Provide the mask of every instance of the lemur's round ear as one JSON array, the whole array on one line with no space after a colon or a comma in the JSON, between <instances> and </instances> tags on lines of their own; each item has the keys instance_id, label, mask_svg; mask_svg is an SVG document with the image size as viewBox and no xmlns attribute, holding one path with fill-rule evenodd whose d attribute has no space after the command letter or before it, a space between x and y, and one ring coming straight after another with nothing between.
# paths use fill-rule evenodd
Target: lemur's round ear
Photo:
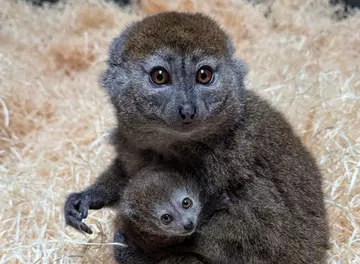
<instances>
[{"instance_id":1,"label":"lemur's round ear","mask_svg":"<svg viewBox=\"0 0 360 264\"><path fill-rule=\"evenodd\" d=\"M234 58L236 57L232 58L232 62L234 69L235 72L243 78L248 74L248 66L246 62L239 58Z\"/></svg>"},{"instance_id":2,"label":"lemur's round ear","mask_svg":"<svg viewBox=\"0 0 360 264\"><path fill-rule=\"evenodd\" d=\"M225 34L226 42L229 55L231 58L235 67L235 72L242 75L243 76L247 75L248 71L248 67L246 63L242 60L234 57L235 52L235 48L232 41L231 37L227 34Z\"/></svg>"},{"instance_id":3,"label":"lemur's round ear","mask_svg":"<svg viewBox=\"0 0 360 264\"><path fill-rule=\"evenodd\" d=\"M234 56L233 55L235 51L235 50L231 37L226 33L225 32L225 37L227 46L228 52L230 56Z\"/></svg>"},{"instance_id":4,"label":"lemur's round ear","mask_svg":"<svg viewBox=\"0 0 360 264\"><path fill-rule=\"evenodd\" d=\"M123 32L117 37L113 40L110 46L108 54L109 58L108 59L108 64L111 65L119 65L122 63L123 59L124 45L127 38L130 32L133 28L135 24L136 23L132 23L132 24L127 26Z\"/></svg>"},{"instance_id":5,"label":"lemur's round ear","mask_svg":"<svg viewBox=\"0 0 360 264\"><path fill-rule=\"evenodd\" d=\"M248 67L246 63L246 62L239 58L234 57L235 52L235 48L232 41L231 37L227 34L225 34L226 41L227 45L228 53L229 51L229 56L231 57L232 63L234 67L235 72L243 78L247 75L248 71Z\"/></svg>"},{"instance_id":6,"label":"lemur's round ear","mask_svg":"<svg viewBox=\"0 0 360 264\"><path fill-rule=\"evenodd\" d=\"M248 67L246 63L246 62L239 58L234 57L235 52L235 48L231 37L226 33L225 32L225 37L227 45L227 47L229 55L231 58L233 65L235 68L235 72L243 77L247 75L248 71Z\"/></svg>"}]
</instances>

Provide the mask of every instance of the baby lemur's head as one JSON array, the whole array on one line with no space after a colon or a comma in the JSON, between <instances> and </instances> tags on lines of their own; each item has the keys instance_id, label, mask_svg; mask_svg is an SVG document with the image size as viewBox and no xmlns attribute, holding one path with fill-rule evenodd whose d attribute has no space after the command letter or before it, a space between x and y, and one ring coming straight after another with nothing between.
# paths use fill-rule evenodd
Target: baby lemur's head
<instances>
[{"instance_id":1,"label":"baby lemur's head","mask_svg":"<svg viewBox=\"0 0 360 264\"><path fill-rule=\"evenodd\" d=\"M231 40L215 21L204 15L196 13L165 12L148 17L131 25L118 37L112 43L109 53L108 67L101 77L102 84L107 90L116 109L121 129L133 134L139 131L144 142L152 143L156 140L163 139L155 144L161 144L172 138L185 139L190 137L193 139L205 137L233 124L239 117L239 109L241 105L241 93L243 89L243 79L246 73L246 68L244 63L233 57L234 49Z\"/></svg>"},{"instance_id":2,"label":"baby lemur's head","mask_svg":"<svg viewBox=\"0 0 360 264\"><path fill-rule=\"evenodd\" d=\"M199 195L200 192L196 184L175 172L153 168L146 168L138 173L130 181L124 193L122 202L119 213L123 217L132 225L141 228L141 230L152 234L168 236L186 236L191 234L195 229L202 206Z\"/></svg>"}]
</instances>

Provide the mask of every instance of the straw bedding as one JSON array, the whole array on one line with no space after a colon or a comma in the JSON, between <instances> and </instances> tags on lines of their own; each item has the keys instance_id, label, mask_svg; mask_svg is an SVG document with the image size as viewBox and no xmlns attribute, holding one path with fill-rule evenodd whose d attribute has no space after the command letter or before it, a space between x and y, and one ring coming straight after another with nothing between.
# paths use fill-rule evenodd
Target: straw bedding
<instances>
[{"instance_id":1,"label":"straw bedding","mask_svg":"<svg viewBox=\"0 0 360 264\"><path fill-rule=\"evenodd\" d=\"M0 263L112 263L112 222L113 212L109 210L91 211L87 221L95 232L90 237L65 226L63 216L63 205L66 194L87 187L110 161L113 151L107 144L107 131L114 125L114 114L98 82L100 73L104 68L109 43L127 24L147 14L173 9L188 11L201 11L209 14L220 22L233 38L237 48L237 54L248 62L250 71L246 81L249 89L255 90L284 113L308 147L315 155L324 175L326 201L332 232L331 240L332 248L329 252L329 263L360 263L360 175L360 12L340 22L334 19L334 8L329 7L326 0L310 1L263 1L255 7L240 0L226 1L155 0L141 1L135 7L122 9L112 3L93 0L69 1L45 9L34 8L22 1L2 0L0 11L0 240Z\"/></svg>"}]
</instances>

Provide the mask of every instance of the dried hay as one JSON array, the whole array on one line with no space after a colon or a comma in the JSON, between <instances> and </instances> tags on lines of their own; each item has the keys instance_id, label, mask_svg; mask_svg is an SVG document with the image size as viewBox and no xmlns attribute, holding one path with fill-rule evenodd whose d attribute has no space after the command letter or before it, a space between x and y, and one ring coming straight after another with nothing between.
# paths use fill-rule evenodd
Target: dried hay
<instances>
[{"instance_id":1,"label":"dried hay","mask_svg":"<svg viewBox=\"0 0 360 264\"><path fill-rule=\"evenodd\" d=\"M53 8L37 9L20 2L3 0L0 15L0 246L0 263L98 263L111 262L111 242L112 238L111 219L113 214L110 210L91 211L87 220L95 232L89 237L64 226L63 213L63 202L68 193L80 190L89 185L109 161L113 151L106 143L107 130L114 124L112 109L98 83L99 75L103 68L109 43L129 22L141 18L129 10L122 10L113 4L96 0L68 1ZM360 263L360 185L359 180L360 158L360 13L340 22L332 19L334 10L327 5L328 0L296 1L265 1L254 8L238 0L181 1L143 0L138 9L148 14L171 9L191 11L202 11L211 15L223 25L234 39L240 55L248 62L250 70L247 80L248 87L256 91L285 113L307 146L315 153L325 177L326 202L332 229L332 249L329 253L329 263Z\"/></svg>"}]
</instances>

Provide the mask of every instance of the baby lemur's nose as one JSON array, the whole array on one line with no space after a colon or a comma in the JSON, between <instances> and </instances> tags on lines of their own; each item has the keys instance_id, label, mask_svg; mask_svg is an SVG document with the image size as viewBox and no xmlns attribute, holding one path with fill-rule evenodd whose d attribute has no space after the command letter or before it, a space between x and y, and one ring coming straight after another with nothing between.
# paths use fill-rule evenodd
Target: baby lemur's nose
<instances>
[{"instance_id":1,"label":"baby lemur's nose","mask_svg":"<svg viewBox=\"0 0 360 264\"><path fill-rule=\"evenodd\" d=\"M179 109L179 113L184 122L192 122L195 116L196 112L196 107L194 105L186 103L186 104L180 106Z\"/></svg>"},{"instance_id":2,"label":"baby lemur's nose","mask_svg":"<svg viewBox=\"0 0 360 264\"><path fill-rule=\"evenodd\" d=\"M194 223L190 221L190 222L184 225L184 229L187 231L189 231L193 229L194 227Z\"/></svg>"}]
</instances>

